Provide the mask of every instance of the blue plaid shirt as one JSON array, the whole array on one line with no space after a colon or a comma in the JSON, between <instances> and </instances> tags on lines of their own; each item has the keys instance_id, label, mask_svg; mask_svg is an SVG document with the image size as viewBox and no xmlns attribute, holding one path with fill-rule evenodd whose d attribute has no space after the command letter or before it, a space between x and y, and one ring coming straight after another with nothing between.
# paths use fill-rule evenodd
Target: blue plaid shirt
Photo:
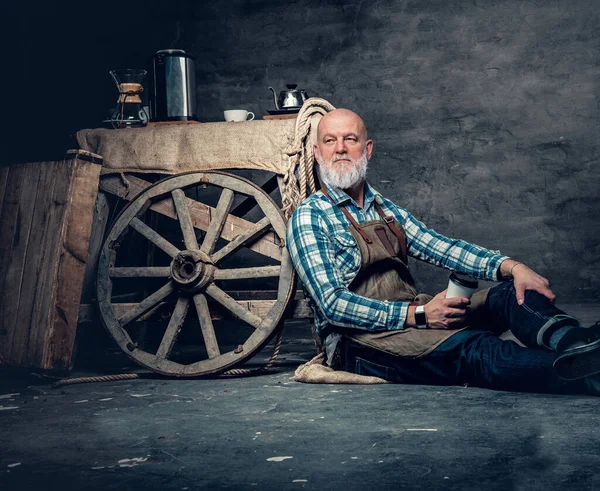
<instances>
[{"instance_id":1,"label":"blue plaid shirt","mask_svg":"<svg viewBox=\"0 0 600 491\"><path fill-rule=\"evenodd\" d=\"M359 272L361 259L358 245L348 229L351 225L337 205L343 204L359 224L371 220L381 219L374 204L375 199L379 202L386 214L394 216L405 229L409 256L452 270L466 273L480 279L496 281L500 264L507 257L473 244L443 236L428 228L405 209L395 205L367 184L365 188L364 207L360 208L344 191L330 187L326 187L334 203L319 191L308 197L294 212L287 226L287 247L296 270L312 301L317 332L321 334L330 325L360 329L371 332L403 329L409 306L408 302L375 300L351 292L348 287Z\"/></svg>"}]
</instances>

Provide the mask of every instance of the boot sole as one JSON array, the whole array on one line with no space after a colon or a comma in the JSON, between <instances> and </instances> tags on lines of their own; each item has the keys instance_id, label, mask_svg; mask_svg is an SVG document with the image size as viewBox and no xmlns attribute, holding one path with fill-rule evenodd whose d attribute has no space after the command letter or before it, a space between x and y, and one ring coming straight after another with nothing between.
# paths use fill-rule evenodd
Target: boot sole
<instances>
[{"instance_id":1,"label":"boot sole","mask_svg":"<svg viewBox=\"0 0 600 491\"><path fill-rule=\"evenodd\" d=\"M555 359L553 366L557 375L561 378L567 380L575 380L599 373L600 373L600 339L590 344L577 348L571 350L562 354Z\"/></svg>"}]
</instances>

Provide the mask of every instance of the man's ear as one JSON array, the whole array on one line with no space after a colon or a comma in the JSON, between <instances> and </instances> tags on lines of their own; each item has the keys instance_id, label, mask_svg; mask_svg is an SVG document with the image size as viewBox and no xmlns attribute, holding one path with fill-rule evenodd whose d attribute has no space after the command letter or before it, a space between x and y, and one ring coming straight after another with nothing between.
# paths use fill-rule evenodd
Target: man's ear
<instances>
[{"instance_id":1,"label":"man's ear","mask_svg":"<svg viewBox=\"0 0 600 491\"><path fill-rule=\"evenodd\" d=\"M317 144L314 144L313 147L313 153L316 161L320 164L321 159L322 160L321 156L320 151Z\"/></svg>"},{"instance_id":2,"label":"man's ear","mask_svg":"<svg viewBox=\"0 0 600 491\"><path fill-rule=\"evenodd\" d=\"M371 158L374 144L372 140L367 140L366 145L367 155L366 153L367 159L368 160L372 159Z\"/></svg>"}]
</instances>

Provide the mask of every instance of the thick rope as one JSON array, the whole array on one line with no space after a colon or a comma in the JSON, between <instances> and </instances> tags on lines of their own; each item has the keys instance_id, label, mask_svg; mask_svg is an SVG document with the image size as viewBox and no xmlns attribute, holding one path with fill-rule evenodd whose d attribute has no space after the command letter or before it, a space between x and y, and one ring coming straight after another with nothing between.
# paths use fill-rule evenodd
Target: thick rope
<instances>
[{"instance_id":1,"label":"thick rope","mask_svg":"<svg viewBox=\"0 0 600 491\"><path fill-rule=\"evenodd\" d=\"M282 203L282 210L285 217L289 219L296 208L308 195L316 191L313 171L314 167L314 158L312 150L312 142L310 136L312 118L317 115L322 116L336 108L326 100L319 98L308 98L300 110L296 120L294 142L284 151L288 158L287 173L283 176Z\"/></svg>"},{"instance_id":2,"label":"thick rope","mask_svg":"<svg viewBox=\"0 0 600 491\"><path fill-rule=\"evenodd\" d=\"M101 376L86 377L82 377L67 379L63 379L53 383L51 386L53 388L65 387L63 386L85 383L92 383L109 381L126 380L141 378L139 374L120 374Z\"/></svg>"},{"instance_id":3,"label":"thick rope","mask_svg":"<svg viewBox=\"0 0 600 491\"><path fill-rule=\"evenodd\" d=\"M119 374L102 376L82 377L67 379L63 379L53 383L50 387L54 388L58 388L70 385L86 383L93 383L111 381L129 380L141 378L155 378L157 374L137 374ZM283 336L283 329L279 329L276 340L273 353L267 363L262 367L250 369L232 369L216 375L220 377L234 377L256 375L261 374L272 368L278 356L282 342Z\"/></svg>"}]
</instances>

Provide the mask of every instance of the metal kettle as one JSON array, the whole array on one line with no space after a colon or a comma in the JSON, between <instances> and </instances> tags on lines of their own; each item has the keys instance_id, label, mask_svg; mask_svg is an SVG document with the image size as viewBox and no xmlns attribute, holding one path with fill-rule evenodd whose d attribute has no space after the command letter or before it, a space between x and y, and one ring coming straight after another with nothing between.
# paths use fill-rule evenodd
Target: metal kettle
<instances>
[{"instance_id":1,"label":"metal kettle","mask_svg":"<svg viewBox=\"0 0 600 491\"><path fill-rule=\"evenodd\" d=\"M275 89L272 87L268 88L273 92L273 96L276 110L293 109L300 108L308 97L306 91L296 89L297 85L295 84L288 84L286 86L288 90L284 90L280 92L279 97L277 97Z\"/></svg>"}]
</instances>

